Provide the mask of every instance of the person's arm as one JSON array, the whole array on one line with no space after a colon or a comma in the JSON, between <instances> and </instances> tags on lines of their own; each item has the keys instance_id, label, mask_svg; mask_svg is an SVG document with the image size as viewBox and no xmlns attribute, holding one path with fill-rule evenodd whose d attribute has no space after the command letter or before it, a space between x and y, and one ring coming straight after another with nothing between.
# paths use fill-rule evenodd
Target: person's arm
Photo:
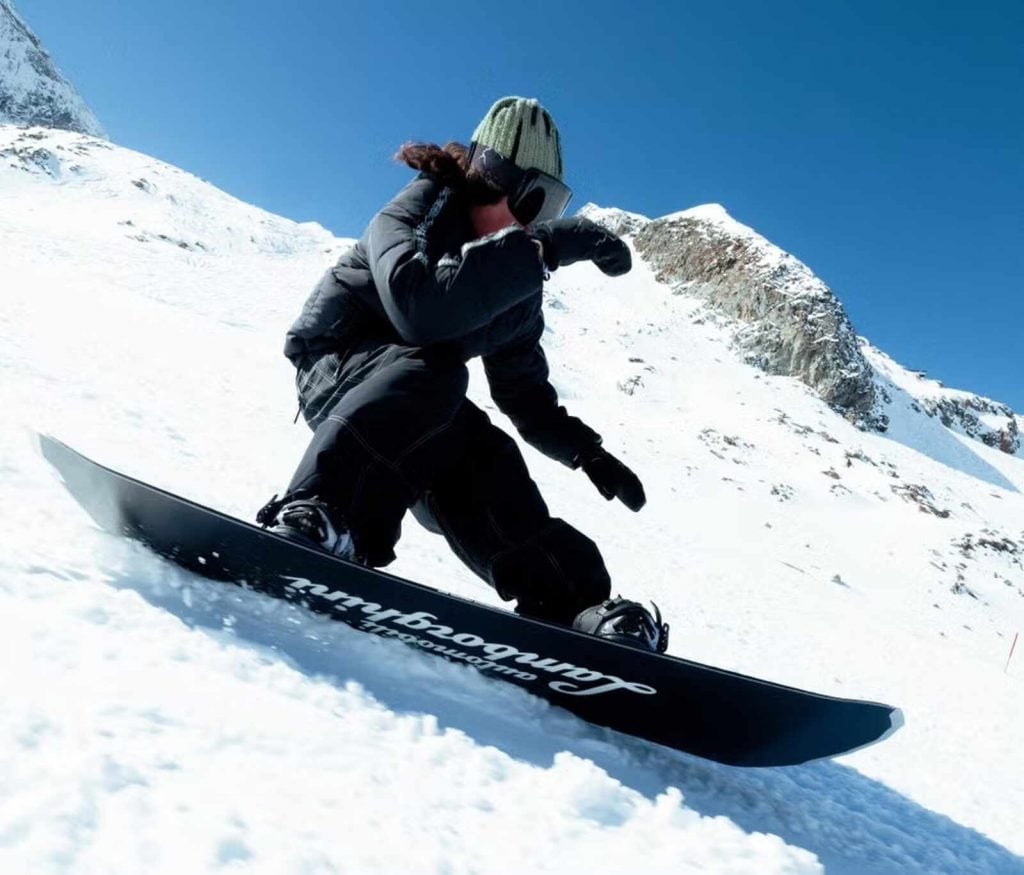
<instances>
[{"instance_id":1,"label":"person's arm","mask_svg":"<svg viewBox=\"0 0 1024 875\"><path fill-rule=\"evenodd\" d=\"M641 482L634 472L601 446L602 438L579 419L571 416L558 404L557 393L550 383L548 366L540 341L543 330L543 317L538 313L535 327L522 342L483 358L492 396L500 409L510 418L523 438L546 455L574 469L581 467L598 490L608 501L617 498L631 510L638 511L646 504L646 496Z\"/></svg>"},{"instance_id":2,"label":"person's arm","mask_svg":"<svg viewBox=\"0 0 1024 875\"><path fill-rule=\"evenodd\" d=\"M437 193L438 182L424 176L414 181L375 216L363 237L368 261L385 312L403 340L420 347L462 336L487 324L496 316L541 289L545 272L535 241L516 225L465 244L458 256L443 256L435 262L428 257L428 241L432 225L443 211L448 192Z\"/></svg>"},{"instance_id":3,"label":"person's arm","mask_svg":"<svg viewBox=\"0 0 1024 875\"><path fill-rule=\"evenodd\" d=\"M492 397L500 410L508 416L524 440L546 455L572 468L578 468L583 458L601 445L601 436L559 405L556 391L549 381L549 368L540 340L544 323L538 313L537 324L522 341L482 358Z\"/></svg>"}]
</instances>

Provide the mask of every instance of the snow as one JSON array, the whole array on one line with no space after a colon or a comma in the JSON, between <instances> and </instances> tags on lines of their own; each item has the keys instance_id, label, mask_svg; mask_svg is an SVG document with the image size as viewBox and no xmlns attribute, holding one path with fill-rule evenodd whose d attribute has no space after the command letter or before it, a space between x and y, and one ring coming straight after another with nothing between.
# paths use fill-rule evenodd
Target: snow
<instances>
[{"instance_id":1,"label":"snow","mask_svg":"<svg viewBox=\"0 0 1024 875\"><path fill-rule=\"evenodd\" d=\"M602 207L592 202L588 202L577 210L576 215L584 216L592 220L613 228L621 226L629 227L635 230L650 222L649 218L641 214L614 208Z\"/></svg>"},{"instance_id":2,"label":"snow","mask_svg":"<svg viewBox=\"0 0 1024 875\"><path fill-rule=\"evenodd\" d=\"M985 474L980 471L984 464L956 446L951 438L953 434L975 439L987 440L1011 454L1019 450L1019 434L1024 420L1004 404L976 394L949 388L920 372L907 371L863 338L858 338L862 351L876 373L876 383L893 401L894 410L905 412L897 415L914 426L920 427L920 412L936 412L950 430L925 429L928 434L944 442L961 457L961 463L973 468L975 475L985 480ZM925 452L936 449L920 447ZM1001 483L998 475L992 482Z\"/></svg>"},{"instance_id":3,"label":"snow","mask_svg":"<svg viewBox=\"0 0 1024 875\"><path fill-rule=\"evenodd\" d=\"M56 70L50 57L35 36L14 9L11 0L0 0L0 123L30 123L69 127L98 136L104 136L101 125L71 84Z\"/></svg>"},{"instance_id":4,"label":"snow","mask_svg":"<svg viewBox=\"0 0 1024 875\"><path fill-rule=\"evenodd\" d=\"M32 432L49 431L101 462L245 519L284 485L309 436L294 417L293 373L281 353L283 335L319 274L350 241L263 212L155 159L76 134L0 127L0 469L6 489L0 509L0 635L0 871L5 873L268 872L1001 872L1024 872L1021 651L1003 672L1014 633L1024 627L1022 556L987 544L1024 541L1024 461L954 433L895 397L887 435L857 432L794 379L767 376L737 360L724 330L698 302L670 293L638 258L631 274L611 280L586 263L556 272L547 299L547 351L561 395L644 480L650 503L639 515L601 499L585 478L525 449L551 509L600 543L619 592L656 601L672 624L673 654L822 692L889 702L905 710L907 725L884 743L833 761L788 769L734 770L590 726L514 687L240 589L199 579L91 526L34 449ZM392 572L494 604L500 600L410 519ZM478 369L470 391L506 426L490 404ZM893 362L884 376L908 383L917 379Z\"/></svg>"}]
</instances>

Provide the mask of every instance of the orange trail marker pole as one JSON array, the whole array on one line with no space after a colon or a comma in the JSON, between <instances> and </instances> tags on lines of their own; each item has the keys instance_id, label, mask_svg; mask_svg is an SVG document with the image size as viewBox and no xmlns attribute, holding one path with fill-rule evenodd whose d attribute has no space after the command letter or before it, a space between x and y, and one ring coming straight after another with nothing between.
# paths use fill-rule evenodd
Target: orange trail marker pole
<instances>
[{"instance_id":1,"label":"orange trail marker pole","mask_svg":"<svg viewBox=\"0 0 1024 875\"><path fill-rule=\"evenodd\" d=\"M1015 635L1006 664L1004 668L1004 673L1007 672L1010 661L1011 660L1019 637L1019 632L1015 634Z\"/></svg>"}]
</instances>

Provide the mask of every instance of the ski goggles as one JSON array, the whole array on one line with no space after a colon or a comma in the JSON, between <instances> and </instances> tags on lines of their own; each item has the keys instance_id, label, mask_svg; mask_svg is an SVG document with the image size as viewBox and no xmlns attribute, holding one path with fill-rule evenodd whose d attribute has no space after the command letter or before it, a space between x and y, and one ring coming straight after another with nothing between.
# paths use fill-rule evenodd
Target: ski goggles
<instances>
[{"instance_id":1,"label":"ski goggles","mask_svg":"<svg viewBox=\"0 0 1024 875\"><path fill-rule=\"evenodd\" d=\"M519 223L524 225L561 218L571 198L571 189L561 181L550 175L535 168L524 170L500 153L489 147L481 147L473 141L469 154L470 166L508 193L509 210Z\"/></svg>"}]
</instances>

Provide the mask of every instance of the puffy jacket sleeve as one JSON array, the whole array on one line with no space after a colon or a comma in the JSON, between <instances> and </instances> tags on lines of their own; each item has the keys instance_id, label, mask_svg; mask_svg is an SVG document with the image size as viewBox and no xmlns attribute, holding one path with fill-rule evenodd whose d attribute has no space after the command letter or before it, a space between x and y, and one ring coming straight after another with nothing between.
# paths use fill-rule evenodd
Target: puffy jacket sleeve
<instances>
[{"instance_id":1,"label":"puffy jacket sleeve","mask_svg":"<svg viewBox=\"0 0 1024 875\"><path fill-rule=\"evenodd\" d=\"M509 417L524 440L546 455L574 469L579 466L579 458L584 451L601 444L602 437L579 419L568 414L564 407L559 405L556 391L549 381L549 368L540 341L543 330L543 319L538 315L536 328L521 342L483 357L483 364L493 398L499 409Z\"/></svg>"},{"instance_id":2,"label":"puffy jacket sleeve","mask_svg":"<svg viewBox=\"0 0 1024 875\"><path fill-rule=\"evenodd\" d=\"M432 228L443 212L452 191L423 175L412 182L375 216L364 234L364 246L375 285L387 317L404 341L419 347L460 337L487 324L496 316L539 290L543 282L543 267L535 244L523 229L515 226L464 244L459 255L447 254L434 261L428 253Z\"/></svg>"}]
</instances>

